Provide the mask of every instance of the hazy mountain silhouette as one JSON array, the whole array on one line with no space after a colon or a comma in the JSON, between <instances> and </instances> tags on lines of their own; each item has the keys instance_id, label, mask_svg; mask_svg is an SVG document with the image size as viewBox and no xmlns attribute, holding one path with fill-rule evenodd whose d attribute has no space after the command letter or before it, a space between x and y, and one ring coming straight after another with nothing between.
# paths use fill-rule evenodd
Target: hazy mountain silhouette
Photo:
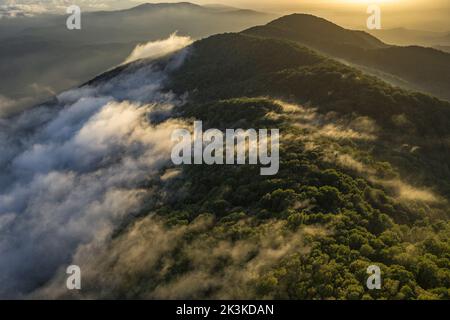
<instances>
[{"instance_id":1,"label":"hazy mountain silhouette","mask_svg":"<svg viewBox=\"0 0 450 320\"><path fill-rule=\"evenodd\" d=\"M438 32L419 30L415 30L404 28L393 28L395 29L390 29L372 30L368 32L385 42L390 44L397 45L418 45L430 47L435 47L441 45L450 45L450 32Z\"/></svg>"},{"instance_id":2,"label":"hazy mountain silhouette","mask_svg":"<svg viewBox=\"0 0 450 320\"><path fill-rule=\"evenodd\" d=\"M0 74L0 97L5 96L12 101L21 102L21 107L35 103L65 89L75 86L122 62L137 44L166 37L177 30L180 35L188 35L195 39L222 32L239 31L250 26L270 21L274 16L254 11L229 8L204 7L186 2L178 3L145 4L129 9L116 11L82 12L81 21L82 30L67 30L66 25L67 15L41 15L30 18L4 19L0 20Z\"/></svg>"},{"instance_id":3,"label":"hazy mountain silhouette","mask_svg":"<svg viewBox=\"0 0 450 320\"><path fill-rule=\"evenodd\" d=\"M444 99L450 99L450 54L435 49L416 46L405 47L389 45L369 34L362 31L347 30L324 19L310 15L300 14L296 14L280 18L263 26L254 27L244 31L243 33L265 37L273 37L295 41L333 57L341 59L358 66L367 72L380 76L394 84L403 86L410 89L424 91Z\"/></svg>"},{"instance_id":4,"label":"hazy mountain silhouette","mask_svg":"<svg viewBox=\"0 0 450 320\"><path fill-rule=\"evenodd\" d=\"M142 59L103 73L80 88L39 108L55 113L56 120L34 129L46 144L63 146L49 155L52 174L68 172L67 159L73 159L73 171L80 175L96 170L88 185L119 180L121 188L139 188L143 202L111 228L115 231L103 242L95 242L95 246L81 245L82 254L69 255L64 260L53 244L56 231L51 229L36 241L45 255L32 256L37 262L50 261L48 274L36 273L24 279L20 261L30 261L28 251L13 250L10 271L17 283L6 294L15 293L22 288L32 291L38 285L45 284L40 297L83 298L269 299L448 299L449 228L450 178L449 161L450 103L431 96L394 87L353 67L327 57L293 41L236 33L227 33L199 40L177 56L169 55L155 60ZM280 170L276 176L261 176L256 165L193 165L175 166L169 161L151 171L144 166L155 145L163 144L166 148L156 148L157 155L169 157L168 140L173 131L151 134L160 125L190 126L195 119L202 121L204 129L280 128ZM81 265L86 272L84 290L60 290L59 265ZM335 33L355 48L385 46L369 36L359 33L344 34L341 29ZM382 265L384 286L379 290L366 290L367 266ZM23 157L45 148L31 144L13 164L32 163L41 157ZM39 213L51 214L52 205L65 208L59 189L56 197L48 199ZM80 198L78 189L67 209L56 213L71 216L86 209L77 207ZM25 185L7 198L20 200L21 207L40 208L38 200L22 206ZM82 133L90 152L79 152L80 143L69 149L72 135L77 137ZM88 206L100 212L102 193L90 192ZM27 134L36 117L34 110L16 121L24 124ZM94 225L82 215L69 224ZM18 227L5 234L36 234ZM90 156L97 151L88 143L99 142L101 152L95 159ZM123 199L114 193L114 205L108 204L107 213ZM127 123L133 112L141 112L138 121ZM15 249L24 237L6 243ZM40 231L46 219L33 219ZM136 153L145 157L136 164L132 161ZM44 194L40 183L34 193ZM60 127L64 133L49 134ZM39 165L35 172L40 178L42 169ZM60 242L64 253L71 251ZM77 188L84 179L75 179ZM143 136L143 142L130 139ZM110 98L101 102L102 93ZM78 163L90 163L80 168ZM115 188L106 183L107 190ZM113 143L119 140L120 149Z\"/></svg>"}]
</instances>

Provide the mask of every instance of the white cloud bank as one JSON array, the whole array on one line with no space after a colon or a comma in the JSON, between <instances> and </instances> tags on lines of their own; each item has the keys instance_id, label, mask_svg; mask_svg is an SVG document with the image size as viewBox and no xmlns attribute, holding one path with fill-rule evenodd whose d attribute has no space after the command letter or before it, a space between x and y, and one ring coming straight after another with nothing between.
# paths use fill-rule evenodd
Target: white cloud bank
<instances>
[{"instance_id":1,"label":"white cloud bank","mask_svg":"<svg viewBox=\"0 0 450 320\"><path fill-rule=\"evenodd\" d=\"M161 88L167 77L167 71L180 65L185 54L181 52L169 57L166 65L146 63L133 64L107 81L65 92L58 96L58 102L33 108L7 120L0 117L0 298L16 298L25 296L50 280L61 267L70 263L72 256L79 246L104 241L125 217L140 210L143 199L150 191L140 186L151 177L157 178L159 169L170 161L171 131L180 125L177 121L169 118L171 109L183 101L171 93L163 92Z\"/></svg>"},{"instance_id":2,"label":"white cloud bank","mask_svg":"<svg viewBox=\"0 0 450 320\"><path fill-rule=\"evenodd\" d=\"M168 39L166 39L155 41L151 41L145 44L137 45L130 55L127 58L124 63L128 63L136 60L143 59L157 59L186 47L194 42L190 37L186 36L178 36L177 33L172 33Z\"/></svg>"}]
</instances>

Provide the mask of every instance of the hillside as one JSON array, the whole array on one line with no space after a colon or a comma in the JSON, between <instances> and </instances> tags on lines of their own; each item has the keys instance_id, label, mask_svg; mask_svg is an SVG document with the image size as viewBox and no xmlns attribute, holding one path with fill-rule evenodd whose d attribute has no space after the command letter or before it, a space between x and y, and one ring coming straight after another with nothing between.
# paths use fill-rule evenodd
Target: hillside
<instances>
[{"instance_id":1,"label":"hillside","mask_svg":"<svg viewBox=\"0 0 450 320\"><path fill-rule=\"evenodd\" d=\"M411 45L418 45L428 47L433 47L441 45L450 45L450 34L447 32L435 32L419 30L414 30L403 28L396 28L394 29L373 30L369 33L385 42L390 44L406 46Z\"/></svg>"},{"instance_id":2,"label":"hillside","mask_svg":"<svg viewBox=\"0 0 450 320\"><path fill-rule=\"evenodd\" d=\"M444 99L450 99L450 54L434 49L414 46L402 47L385 44L368 33L360 31L347 30L318 17L300 14L289 15L271 22L264 26L254 27L244 31L245 34L284 39L295 41L335 58L343 59L357 66L364 67L364 71L370 72L370 68L381 71L400 78L406 82L405 87L417 91L423 91Z\"/></svg>"},{"instance_id":3,"label":"hillside","mask_svg":"<svg viewBox=\"0 0 450 320\"><path fill-rule=\"evenodd\" d=\"M231 33L210 37L196 42L184 50L156 60L140 60L104 73L82 86L59 95L54 100L0 124L2 148L0 178L0 206L6 232L0 243L4 259L0 260L0 297L14 297L84 299L162 299L450 299L450 166L450 103L422 94L399 89L292 41ZM280 170L276 176L260 176L259 165L174 165L170 160L170 136L175 128L191 128L194 120L202 120L205 128L278 128L280 132ZM83 271L83 291L65 291L66 274L59 271L69 264L77 264ZM367 268L375 264L382 269L382 290L367 290ZM37 263L41 272L31 272Z\"/></svg>"},{"instance_id":4,"label":"hillside","mask_svg":"<svg viewBox=\"0 0 450 320\"><path fill-rule=\"evenodd\" d=\"M374 49L388 46L376 38L365 32L345 29L337 25L322 18L306 14L292 14L294 15L285 16L271 22L264 26L253 27L243 32L246 33L259 35L274 36L302 42L306 45L331 50L333 49L338 50L340 46L351 46L363 49ZM334 52L338 55L339 51Z\"/></svg>"},{"instance_id":5,"label":"hillside","mask_svg":"<svg viewBox=\"0 0 450 320\"><path fill-rule=\"evenodd\" d=\"M205 128L280 128L282 135L280 142L281 171L274 177L260 176L257 166L185 166L178 168L168 164L160 170L159 177L149 177L143 185L151 191L140 210L122 223L107 246L100 248L94 261L82 259L86 253L77 256L76 262L89 270L82 296L64 293L58 297L147 298L208 298L345 299L449 299L450 227L449 221L450 179L449 166L450 104L422 94L403 91L292 42L235 34L225 34L198 41L189 50L190 54L181 67L171 71L164 88L179 95L189 92L189 100L175 108L172 118L187 123L197 119L203 121ZM167 69L167 59L154 62L141 62L112 71L89 82L90 88L100 88L130 74L138 74L150 64L161 70ZM365 287L366 267L373 264L381 266L383 274L383 289L371 292ZM51 285L40 294L54 294Z\"/></svg>"},{"instance_id":6,"label":"hillside","mask_svg":"<svg viewBox=\"0 0 450 320\"><path fill-rule=\"evenodd\" d=\"M25 107L29 107L46 99L57 93L78 85L105 71L122 63L138 44L165 38L177 31L181 35L187 35L195 39L222 32L239 31L250 26L270 21L275 16L250 10L229 9L204 7L188 3L144 4L130 9L114 11L83 12L81 30L67 30L66 25L67 15L41 15L16 19L0 19L0 75L0 100L3 96L10 100L22 101L15 109L19 111ZM14 111L14 105L8 108Z\"/></svg>"}]
</instances>

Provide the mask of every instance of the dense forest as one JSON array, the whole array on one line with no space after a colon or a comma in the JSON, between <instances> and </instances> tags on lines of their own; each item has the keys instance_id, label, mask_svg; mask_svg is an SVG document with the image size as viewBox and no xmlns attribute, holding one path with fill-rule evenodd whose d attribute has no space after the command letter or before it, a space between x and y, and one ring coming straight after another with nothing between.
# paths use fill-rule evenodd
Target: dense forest
<instances>
[{"instance_id":1,"label":"dense forest","mask_svg":"<svg viewBox=\"0 0 450 320\"><path fill-rule=\"evenodd\" d=\"M332 60L290 41L239 34L223 34L196 42L189 50L189 56L181 68L172 72L165 90L188 95L187 102L176 110L176 117L191 122L195 119L202 120L205 128L280 128L280 172L274 176L259 176L259 166L218 166L196 165L177 167L170 165L163 168L158 179L150 179L144 187L153 192L145 207L122 225L107 248L92 261L83 290L84 297L125 298L207 298L344 299L450 299L450 293L450 148L450 104L429 96L396 88L353 68ZM368 265L378 265L382 271L382 290L368 290L366 285Z\"/></svg>"}]
</instances>

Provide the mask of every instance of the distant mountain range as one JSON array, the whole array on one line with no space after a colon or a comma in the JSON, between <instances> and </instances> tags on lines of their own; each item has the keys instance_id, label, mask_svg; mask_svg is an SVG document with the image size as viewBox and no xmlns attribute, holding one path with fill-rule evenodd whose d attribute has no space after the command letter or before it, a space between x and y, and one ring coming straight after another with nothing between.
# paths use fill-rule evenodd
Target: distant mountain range
<instances>
[{"instance_id":1,"label":"distant mountain range","mask_svg":"<svg viewBox=\"0 0 450 320\"><path fill-rule=\"evenodd\" d=\"M450 46L444 46L438 45L433 48L435 48L442 51L449 53L450 53Z\"/></svg>"},{"instance_id":2,"label":"distant mountain range","mask_svg":"<svg viewBox=\"0 0 450 320\"><path fill-rule=\"evenodd\" d=\"M394 84L415 90L423 91L444 99L450 99L450 54L435 49L416 46L409 46L405 47L389 45L376 38L368 33L361 31L347 30L324 19L304 14L295 14L280 18L265 25L251 28L242 33L253 35L285 39L297 42L335 58L344 60L355 65L367 72L380 77Z\"/></svg>"},{"instance_id":3,"label":"distant mountain range","mask_svg":"<svg viewBox=\"0 0 450 320\"><path fill-rule=\"evenodd\" d=\"M310 15L298 14L283 17L264 25L273 19L273 15L221 5L201 6L186 2L178 3L144 4L126 10L90 12L82 13L82 29L73 31L66 30L66 15L41 15L32 18L0 19L0 72L3 76L0 80L0 110L19 110L45 99L56 93L84 82L104 71L121 63L137 44L166 37L175 31L182 35L188 35L196 39L218 33L240 31L255 25L260 25L243 31L245 34L291 40L355 66L368 73L405 88L426 92L443 99L450 99L450 55L443 52L449 49L445 35L424 33L423 38L444 39L437 50L415 46L403 47L391 45L366 32L345 29L327 20ZM411 33L404 30L396 30L398 37Z\"/></svg>"},{"instance_id":4,"label":"distant mountain range","mask_svg":"<svg viewBox=\"0 0 450 320\"><path fill-rule=\"evenodd\" d=\"M77 85L112 67L122 63L137 44L167 37L177 30L180 35L188 35L195 39L222 32L239 31L250 26L270 21L275 16L254 11L225 7L205 7L189 3L170 3L152 4L148 3L130 9L81 13L82 30L67 30L66 25L67 15L50 15L42 14L32 18L0 19L0 75L0 101L10 101L9 109L26 107L47 98L56 93Z\"/></svg>"},{"instance_id":5,"label":"distant mountain range","mask_svg":"<svg viewBox=\"0 0 450 320\"><path fill-rule=\"evenodd\" d=\"M450 46L450 32L437 32L418 30L414 30L403 28L397 28L393 29L372 30L368 32L377 37L387 43L395 45L418 45L430 47L445 46Z\"/></svg>"}]
</instances>

